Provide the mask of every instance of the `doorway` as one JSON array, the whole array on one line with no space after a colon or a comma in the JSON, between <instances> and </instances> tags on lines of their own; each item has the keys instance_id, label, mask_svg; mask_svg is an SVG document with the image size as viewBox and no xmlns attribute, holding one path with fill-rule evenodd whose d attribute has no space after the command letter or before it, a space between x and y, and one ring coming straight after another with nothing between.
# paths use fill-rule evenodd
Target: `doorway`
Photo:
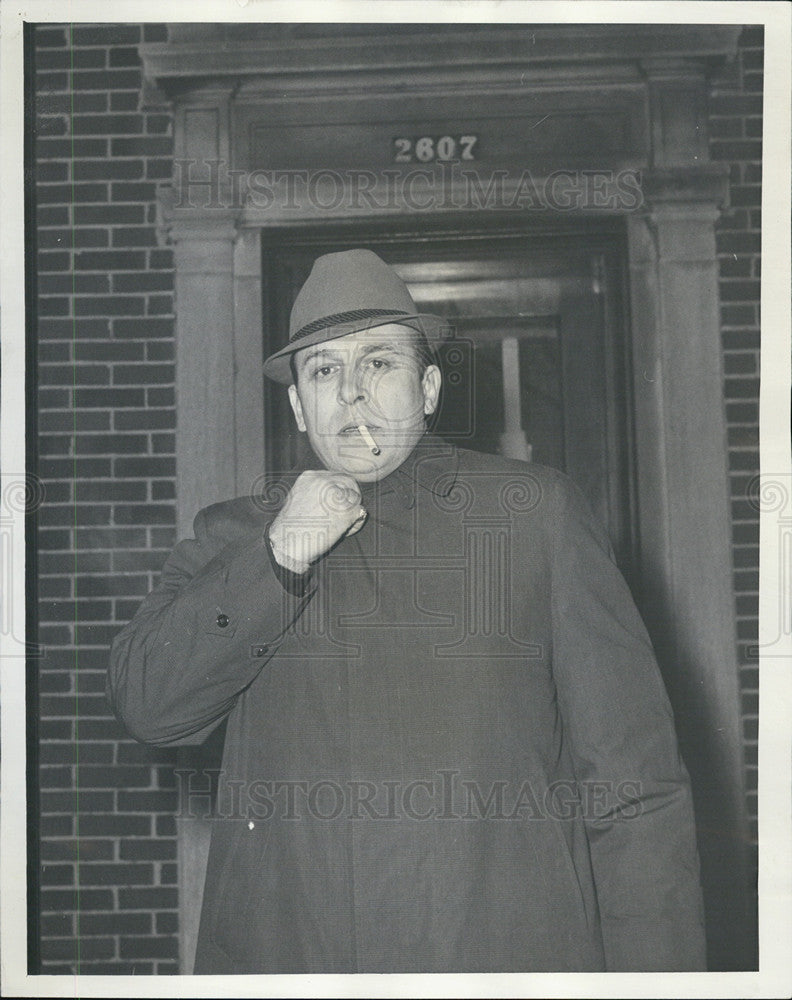
<instances>
[{"instance_id":1,"label":"doorway","mask_svg":"<svg viewBox=\"0 0 792 1000\"><path fill-rule=\"evenodd\" d=\"M461 447L541 463L564 471L577 483L608 530L620 567L630 583L637 583L631 417L625 330L625 240L619 226L603 227L600 221L596 231L584 228L497 234L307 234L265 233L262 243L264 357L286 343L290 306L317 256L355 246L371 249L392 265L407 284L419 310L448 317L450 334L438 352L445 383L432 430ZM299 454L298 436L285 393L270 383L264 390L266 469L291 468Z\"/></svg>"}]
</instances>

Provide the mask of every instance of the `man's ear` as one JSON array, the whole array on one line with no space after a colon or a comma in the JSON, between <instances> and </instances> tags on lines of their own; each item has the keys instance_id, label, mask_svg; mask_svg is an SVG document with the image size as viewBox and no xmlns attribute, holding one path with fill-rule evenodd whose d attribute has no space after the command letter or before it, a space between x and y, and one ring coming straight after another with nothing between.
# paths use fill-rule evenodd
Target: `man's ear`
<instances>
[{"instance_id":1,"label":"man's ear","mask_svg":"<svg viewBox=\"0 0 792 1000\"><path fill-rule=\"evenodd\" d=\"M436 410L442 379L441 372L437 365L429 365L426 369L422 377L422 385L424 400L424 411L425 415L431 415Z\"/></svg>"},{"instance_id":2,"label":"man's ear","mask_svg":"<svg viewBox=\"0 0 792 1000\"><path fill-rule=\"evenodd\" d=\"M302 432L306 432L306 427L303 415L302 405L298 393L296 385L292 384L288 388L289 401L293 412L298 429Z\"/></svg>"}]
</instances>

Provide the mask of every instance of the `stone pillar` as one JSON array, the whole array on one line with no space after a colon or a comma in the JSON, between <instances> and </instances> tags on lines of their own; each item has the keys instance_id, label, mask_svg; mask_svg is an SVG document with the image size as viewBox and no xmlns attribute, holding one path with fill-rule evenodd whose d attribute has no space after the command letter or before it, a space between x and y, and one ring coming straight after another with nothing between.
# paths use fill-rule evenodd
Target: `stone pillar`
<instances>
[{"instance_id":1,"label":"stone pillar","mask_svg":"<svg viewBox=\"0 0 792 1000\"><path fill-rule=\"evenodd\" d=\"M745 929L752 925L745 913L747 827L732 583L729 498L717 268L714 229L724 179L707 170L693 178L658 174L646 178L647 211L629 219L637 475L643 607L675 709L682 750L691 772L694 788L713 968L740 968L741 957L751 952Z\"/></svg>"}]
</instances>

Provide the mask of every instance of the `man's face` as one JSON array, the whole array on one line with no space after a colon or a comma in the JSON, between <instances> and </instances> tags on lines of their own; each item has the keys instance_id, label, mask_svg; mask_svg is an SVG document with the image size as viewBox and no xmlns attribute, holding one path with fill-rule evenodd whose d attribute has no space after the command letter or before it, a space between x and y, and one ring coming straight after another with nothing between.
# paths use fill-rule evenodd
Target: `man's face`
<instances>
[{"instance_id":1,"label":"man's face","mask_svg":"<svg viewBox=\"0 0 792 1000\"><path fill-rule=\"evenodd\" d=\"M289 387L289 397L299 430L306 432L314 452L328 470L349 474L361 483L378 481L397 469L411 453L424 432L424 417L435 411L441 382L440 370L433 364L423 372L417 354L414 330L395 324L388 324L369 331L353 334L303 349L295 354L297 384ZM380 452L377 456L359 429L361 425L365 426Z\"/></svg>"}]
</instances>

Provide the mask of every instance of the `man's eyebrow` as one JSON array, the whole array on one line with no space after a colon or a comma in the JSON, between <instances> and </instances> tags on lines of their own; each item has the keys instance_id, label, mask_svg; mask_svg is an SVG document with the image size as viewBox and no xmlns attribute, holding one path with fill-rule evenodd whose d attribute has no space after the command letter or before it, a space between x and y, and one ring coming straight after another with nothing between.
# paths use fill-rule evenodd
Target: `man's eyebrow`
<instances>
[{"instance_id":1,"label":"man's eyebrow","mask_svg":"<svg viewBox=\"0 0 792 1000\"><path fill-rule=\"evenodd\" d=\"M321 347L309 352L306 356L298 359L299 366L302 367L307 364L312 360L319 357L328 356L333 356L333 351L325 347Z\"/></svg>"},{"instance_id":2,"label":"man's eyebrow","mask_svg":"<svg viewBox=\"0 0 792 1000\"><path fill-rule=\"evenodd\" d=\"M394 343L383 343L371 345L363 350L363 356L367 356L373 353L382 353L387 352L395 354L405 354L405 347L409 347L410 342L405 340L403 344L398 342Z\"/></svg>"}]
</instances>

